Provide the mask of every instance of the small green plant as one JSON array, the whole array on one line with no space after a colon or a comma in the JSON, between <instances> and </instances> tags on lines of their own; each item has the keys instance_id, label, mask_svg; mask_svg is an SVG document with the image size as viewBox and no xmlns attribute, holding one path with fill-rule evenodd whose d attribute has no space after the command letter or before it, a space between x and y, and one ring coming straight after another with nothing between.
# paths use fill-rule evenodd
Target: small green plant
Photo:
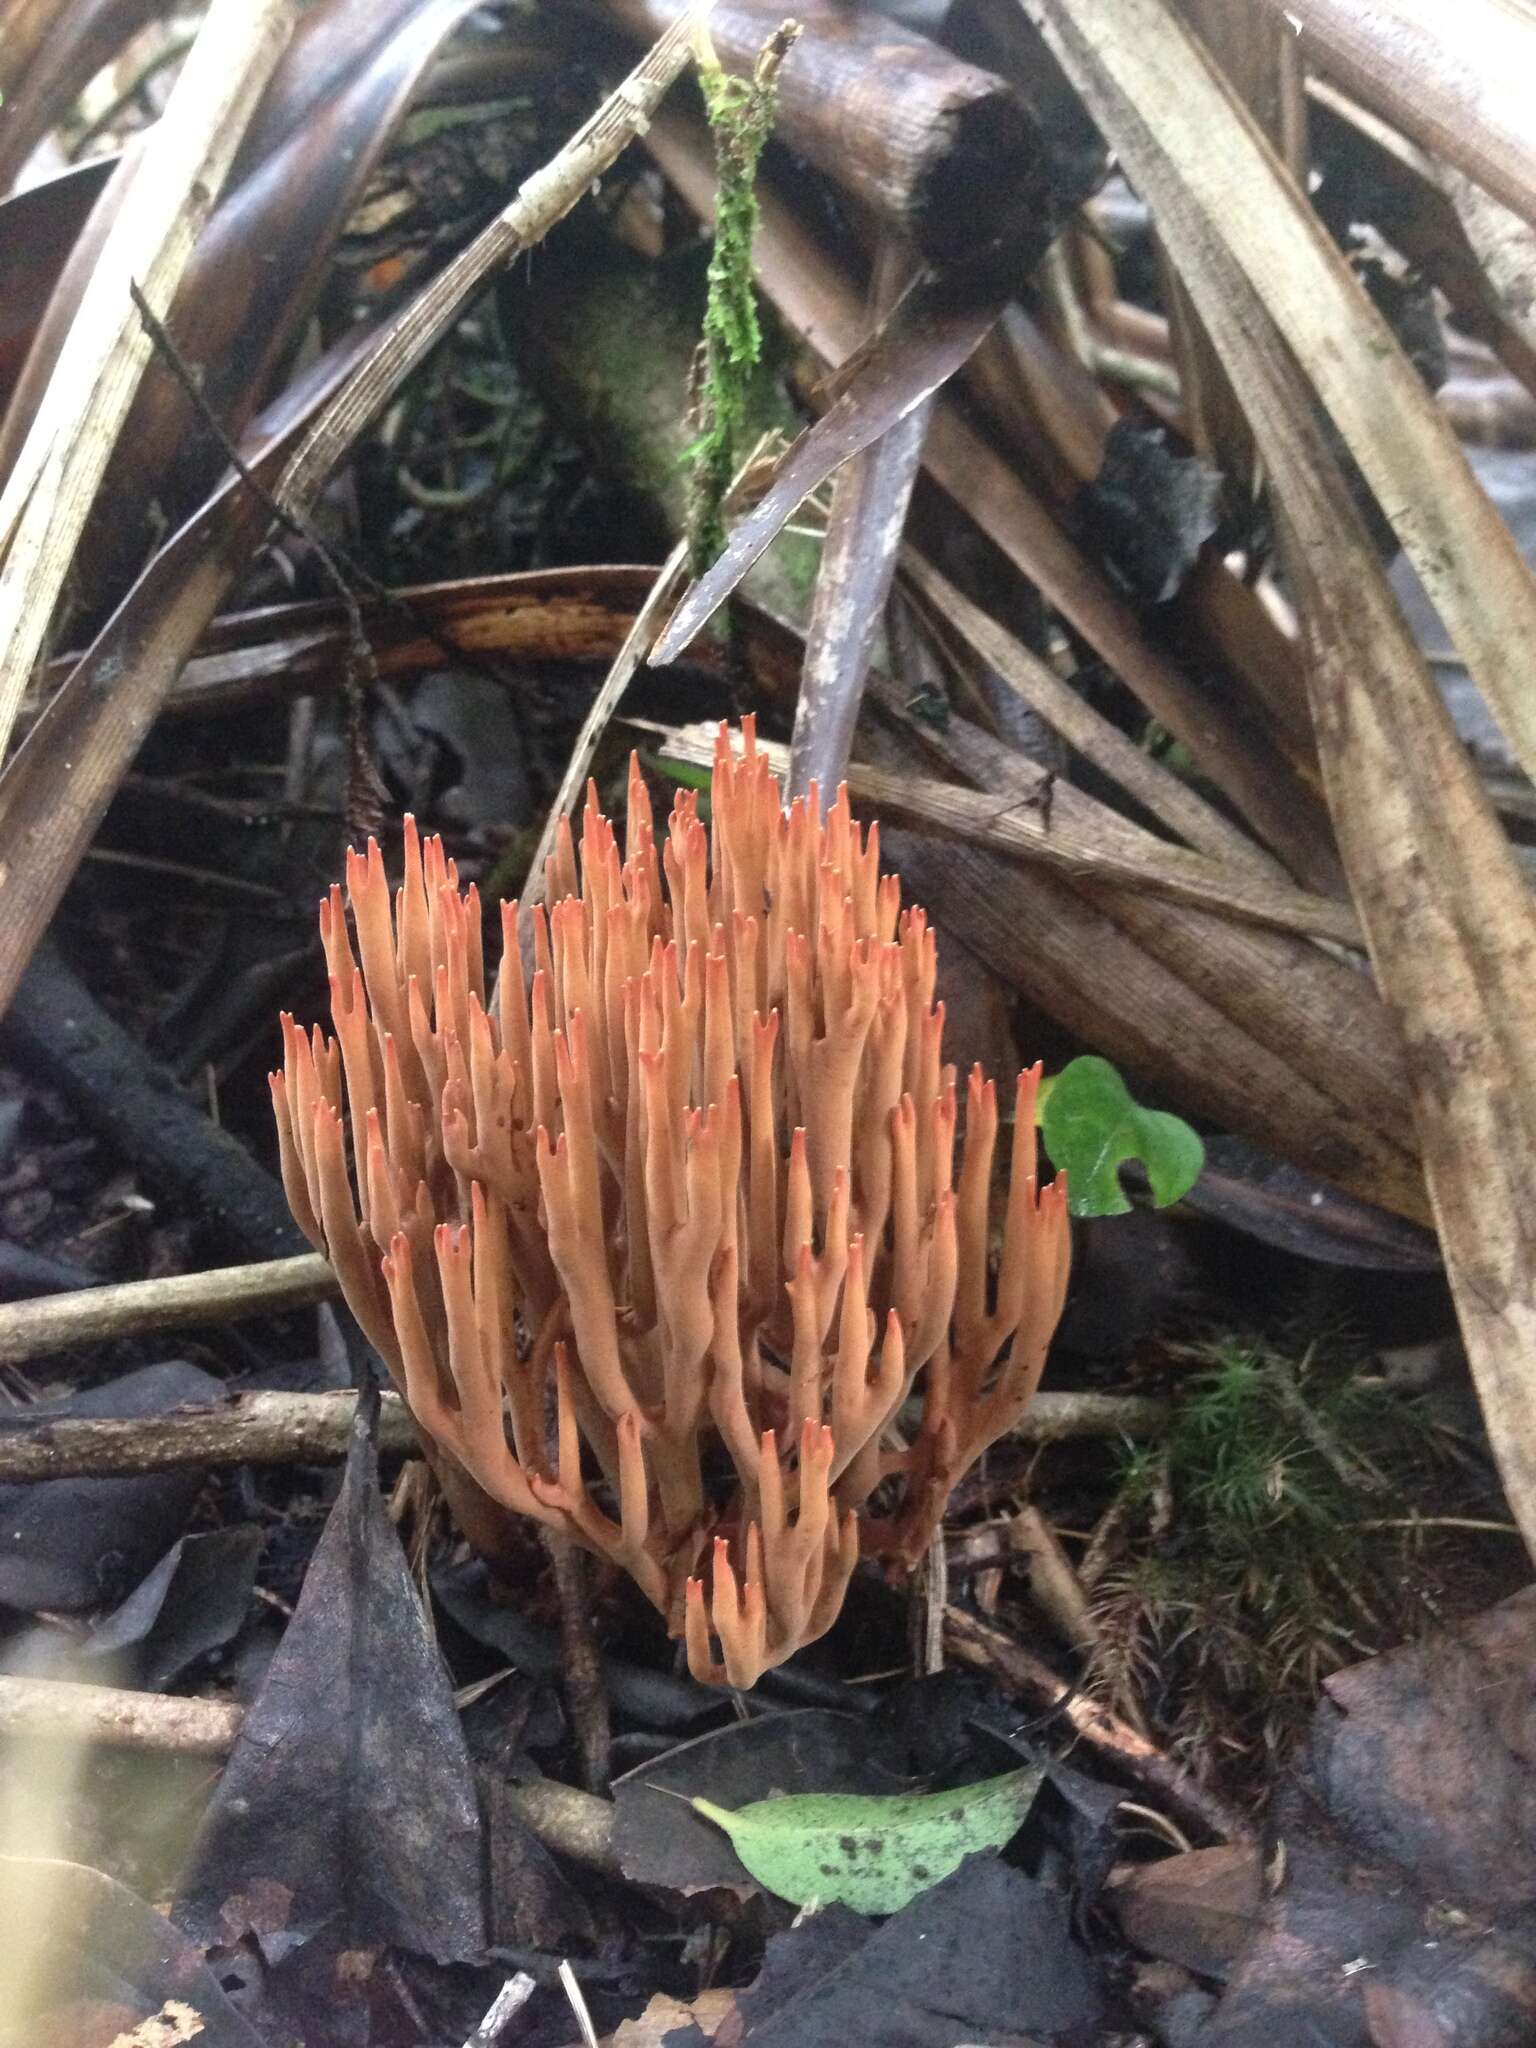
<instances>
[{"instance_id":1,"label":"small green plant","mask_svg":"<svg viewBox=\"0 0 1536 2048\"><path fill-rule=\"evenodd\" d=\"M1094 1587L1095 1614L1101 1630L1100 1682L1137 1693L1179 1750L1206 1771L1215 1763L1258 1766L1261 1779L1307 1725L1323 1679L1336 1669L1415 1632L1425 1614L1404 1564L1401 1503L1426 1468L1429 1437L1412 1410L1340 1347L1314 1347L1296 1364L1264 1344L1227 1339L1202 1348L1198 1372L1178 1400L1164 1441L1126 1452L1117 1507L1121 1547Z\"/></svg>"},{"instance_id":2,"label":"small green plant","mask_svg":"<svg viewBox=\"0 0 1536 2048\"><path fill-rule=\"evenodd\" d=\"M788 23L766 45L749 80L726 73L705 44L699 56L699 76L715 146L717 165L716 222L694 396L697 436L688 453L692 466L688 531L693 572L700 575L725 544L724 499L743 455L753 379L763 348L753 278L753 251L759 216L756 182L758 163L776 118L778 69L800 31Z\"/></svg>"},{"instance_id":3,"label":"small green plant","mask_svg":"<svg viewBox=\"0 0 1536 2048\"><path fill-rule=\"evenodd\" d=\"M1099 1056L1081 1056L1041 1084L1038 1102L1039 1119L1046 1148L1054 1164L1068 1173L1070 1213L1079 1217L1116 1215L1132 1208L1119 1183L1119 1168L1131 1159L1143 1162L1155 1207L1164 1207L1187 1195L1204 1167L1204 1146L1193 1128L1172 1113L1143 1109L1132 1097L1116 1067Z\"/></svg>"}]
</instances>

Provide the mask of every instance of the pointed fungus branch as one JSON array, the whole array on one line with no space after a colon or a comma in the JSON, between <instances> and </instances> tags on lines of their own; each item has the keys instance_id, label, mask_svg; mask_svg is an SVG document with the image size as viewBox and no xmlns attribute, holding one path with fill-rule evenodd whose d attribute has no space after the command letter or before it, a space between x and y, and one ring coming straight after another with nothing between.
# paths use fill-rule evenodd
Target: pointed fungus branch
<instances>
[{"instance_id":1,"label":"pointed fungus branch","mask_svg":"<svg viewBox=\"0 0 1536 2048\"><path fill-rule=\"evenodd\" d=\"M624 847L590 789L579 841L562 825L533 924L535 969L525 988L512 903L504 906L501 986L488 997L477 893L407 819L404 880L392 902L378 846L349 855L347 881L320 908L336 1039L283 1022L286 1064L272 1081L288 1199L437 1452L502 1512L535 1518L626 1570L684 1641L697 1678L744 1688L832 1625L861 1550L910 1570L923 1555L956 1480L1029 1406L1063 1302L1070 1259L1064 1183L1037 1184L1033 1070L1018 1077L1011 1165L998 1216L992 1204L999 1112L994 1084L973 1072L957 1181L957 1082L942 1060L934 933L879 869L878 828L856 825L844 790L824 818L815 788L786 811L749 719L737 753L722 728L713 765L710 830L685 790L658 836L639 769L632 766ZM891 1426L918 1387L922 1417L908 1443Z\"/></svg>"}]
</instances>

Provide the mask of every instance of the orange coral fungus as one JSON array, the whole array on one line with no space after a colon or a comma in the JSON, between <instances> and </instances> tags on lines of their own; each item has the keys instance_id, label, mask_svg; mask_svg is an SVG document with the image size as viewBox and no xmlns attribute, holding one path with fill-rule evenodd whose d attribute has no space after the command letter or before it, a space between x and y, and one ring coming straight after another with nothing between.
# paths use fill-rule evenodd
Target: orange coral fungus
<instances>
[{"instance_id":1,"label":"orange coral fungus","mask_svg":"<svg viewBox=\"0 0 1536 2048\"><path fill-rule=\"evenodd\" d=\"M535 973L525 990L514 903L504 907L501 985L488 997L476 890L406 821L405 880L392 905L378 846L347 860L356 958L339 887L320 908L337 1041L284 1024L285 1070L272 1079L287 1196L459 1491L557 1528L626 1569L685 1641L696 1677L746 1687L833 1622L860 1549L911 1565L922 1555L957 1477L1025 1411L1063 1303L1069 1251L1063 1182L1036 1191L1035 1070L1019 1076L995 1278L988 1272L998 1108L993 1082L971 1073L958 1179L954 1072L942 1066L934 939L922 910L900 911L897 878L879 876L877 827L862 836L843 793L823 821L815 793L786 812L748 721L739 757L722 729L712 779L713 845L693 792L681 792L658 845L643 780L632 767L624 850L589 792L579 853L564 826L532 924ZM898 1423L920 1377L921 1421Z\"/></svg>"}]
</instances>

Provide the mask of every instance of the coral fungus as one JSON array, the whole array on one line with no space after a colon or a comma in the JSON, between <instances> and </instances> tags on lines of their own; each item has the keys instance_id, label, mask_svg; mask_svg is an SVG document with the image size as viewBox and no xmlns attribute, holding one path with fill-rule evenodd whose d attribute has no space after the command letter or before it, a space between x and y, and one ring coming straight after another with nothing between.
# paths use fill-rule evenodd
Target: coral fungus
<instances>
[{"instance_id":1,"label":"coral fungus","mask_svg":"<svg viewBox=\"0 0 1536 2048\"><path fill-rule=\"evenodd\" d=\"M504 1511L538 1519L625 1568L685 1642L696 1677L745 1687L832 1624L860 1550L911 1566L923 1553L957 1478L1028 1406L1063 1302L1069 1253L1064 1184L1036 1188L1035 1069L1017 1079L1011 1163L994 1256L991 1226L999 1112L993 1082L971 1072L958 1177L956 1085L942 1061L934 938L921 909L901 911L897 878L879 876L877 827L862 835L843 792L824 820L815 793L787 811L748 721L739 755L722 729L711 784L712 841L693 791L679 794L659 844L642 778L632 765L624 848L589 791L579 849L564 825L532 925L534 974L525 988L515 903L504 905L500 986L488 996L477 893L407 819L404 881L392 903L378 846L347 860L356 954L339 887L320 908L336 1040L284 1023L285 1069L272 1078L287 1196L433 1447L473 1541Z\"/></svg>"}]
</instances>

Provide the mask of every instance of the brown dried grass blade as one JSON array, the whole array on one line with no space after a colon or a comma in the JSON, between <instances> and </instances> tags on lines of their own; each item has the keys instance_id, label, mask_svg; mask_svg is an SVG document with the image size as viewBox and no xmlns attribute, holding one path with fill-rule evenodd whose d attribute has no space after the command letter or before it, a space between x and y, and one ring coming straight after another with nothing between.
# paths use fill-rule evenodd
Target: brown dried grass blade
<instances>
[{"instance_id":1,"label":"brown dried grass blade","mask_svg":"<svg viewBox=\"0 0 1536 2048\"><path fill-rule=\"evenodd\" d=\"M1529 687L1527 650L1536 643L1536 582L1419 376L1254 122L1194 37L1154 0L1137 0L1123 11L1100 0L1026 0L1030 13L1064 49L1067 37L1103 41L1096 55L1097 74L1145 119L1178 171L1156 212L1165 246L1215 234L1248 292L1258 297L1326 408L1412 562L1454 643L1527 773L1536 772L1536 699Z\"/></svg>"},{"instance_id":2,"label":"brown dried grass blade","mask_svg":"<svg viewBox=\"0 0 1536 2048\"><path fill-rule=\"evenodd\" d=\"M25 443L0 497L0 758L107 462L152 349L129 295L130 281L138 284L157 313L167 308L253 109L294 24L293 0L214 0L163 116L145 150Z\"/></svg>"},{"instance_id":3,"label":"brown dried grass blade","mask_svg":"<svg viewBox=\"0 0 1536 2048\"><path fill-rule=\"evenodd\" d=\"M1066 786L1057 802L1049 773L1036 770L1036 786L1028 796L993 795L906 772L894 773L856 762L846 768L849 793L882 816L937 830L1019 861L1036 862L1074 877L1158 896L1275 930L1326 938L1345 945L1360 945L1359 922L1348 905L1226 867L1202 853L1169 844ZM706 767L713 755L713 729L702 725L662 728L665 752L686 763ZM787 757L775 743L758 741L778 773L787 768Z\"/></svg>"},{"instance_id":4,"label":"brown dried grass blade","mask_svg":"<svg viewBox=\"0 0 1536 2048\"><path fill-rule=\"evenodd\" d=\"M1360 386L1347 409L1355 426L1371 419L1384 366L1352 319L1339 331L1343 300L1316 254L1274 277L1248 246L1261 233L1280 251L1317 238L1293 192L1216 72L1161 0L1115 0L1112 40L1096 0L1046 0L1040 9L1059 54L1156 215L1161 233L1247 407L1282 510L1287 557L1303 605L1315 722L1338 835L1382 990L1402 1032L1429 1189L1476 1385L1509 1501L1529 1545L1536 1549L1536 1408L1529 1385L1536 1327L1536 1262L1529 1225L1536 1208L1536 1035L1530 1004L1536 921L1530 892L1387 586L1298 367L1333 351L1320 387ZM1439 490L1447 469L1407 414L1394 420L1400 445L1417 441L1425 491ZM1446 536L1465 574L1487 512L1485 503ZM1466 584L1509 627L1498 560L1487 560L1488 588ZM1453 488L1423 518L1451 529L1461 502ZM1294 296L1310 278L1320 286L1308 325ZM1221 190L1205 183L1214 150L1224 166Z\"/></svg>"},{"instance_id":5,"label":"brown dried grass blade","mask_svg":"<svg viewBox=\"0 0 1536 2048\"><path fill-rule=\"evenodd\" d=\"M1444 157L1509 206L1536 224L1536 139L1531 82L1536 73L1536 19L1527 6L1496 0L1379 0L1267 0L1300 37L1302 57L1427 148Z\"/></svg>"}]
</instances>

